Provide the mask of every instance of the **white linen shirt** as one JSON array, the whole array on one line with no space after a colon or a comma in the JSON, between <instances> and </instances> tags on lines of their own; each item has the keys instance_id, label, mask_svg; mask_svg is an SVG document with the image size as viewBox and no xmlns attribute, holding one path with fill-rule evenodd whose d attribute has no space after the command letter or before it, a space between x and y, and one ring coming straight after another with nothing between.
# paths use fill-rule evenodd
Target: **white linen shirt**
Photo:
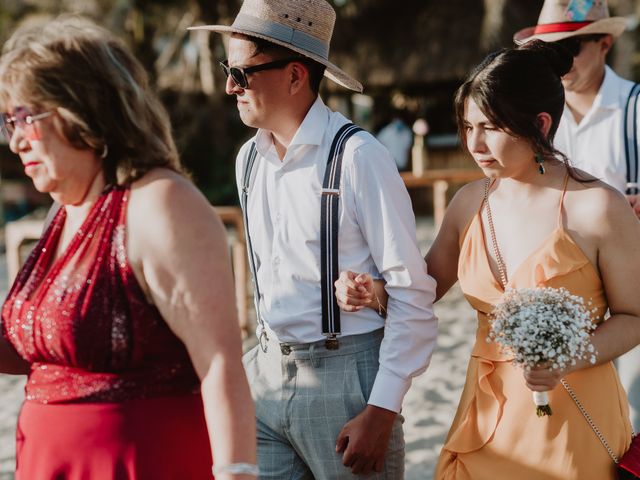
<instances>
[{"instance_id":1,"label":"white linen shirt","mask_svg":"<svg viewBox=\"0 0 640 480\"><path fill-rule=\"evenodd\" d=\"M437 321L432 308L435 297L435 280L427 274L426 266L416 242L415 221L409 196L389 152L369 133L359 131L347 142L343 158L339 208L339 271L348 270L370 273L374 278L384 277L389 296L386 321L370 308L355 312L341 312L342 336L367 333L386 326L380 350L380 366L368 403L398 412L413 377L425 371L434 348L437 331ZM236 175L240 193L244 165L251 143L255 140L258 154L253 169L248 199L248 227L253 243L260 294L260 310L273 349L273 342L306 343L322 340L322 320L320 252L320 197L329 151L335 134L348 120L340 114L332 111L318 97L293 138L282 161L277 156L270 132L261 130L241 148L236 161Z\"/></svg>"},{"instance_id":2,"label":"white linen shirt","mask_svg":"<svg viewBox=\"0 0 640 480\"><path fill-rule=\"evenodd\" d=\"M626 191L627 176L623 126L626 101L634 83L617 76L610 67L605 66L605 77L590 109L578 125L566 104L554 142L555 147L567 156L574 167L581 169L607 183L623 193Z\"/></svg>"}]
</instances>

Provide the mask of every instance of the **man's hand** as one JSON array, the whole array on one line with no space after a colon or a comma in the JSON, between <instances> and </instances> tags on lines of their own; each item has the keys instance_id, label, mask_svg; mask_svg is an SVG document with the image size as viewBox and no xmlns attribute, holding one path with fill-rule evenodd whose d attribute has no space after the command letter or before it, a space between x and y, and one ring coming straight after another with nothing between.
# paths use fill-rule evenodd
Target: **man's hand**
<instances>
[{"instance_id":1,"label":"man's hand","mask_svg":"<svg viewBox=\"0 0 640 480\"><path fill-rule=\"evenodd\" d=\"M368 474L373 470L377 472L382 471L390 437L396 416L395 412L368 404L363 411L344 426L337 438L336 449L338 453L343 452L343 464L351 468L352 474Z\"/></svg>"},{"instance_id":2,"label":"man's hand","mask_svg":"<svg viewBox=\"0 0 640 480\"><path fill-rule=\"evenodd\" d=\"M635 194L637 195L626 195L627 199L629 202L634 212L639 219L640 219L640 194Z\"/></svg>"}]
</instances>

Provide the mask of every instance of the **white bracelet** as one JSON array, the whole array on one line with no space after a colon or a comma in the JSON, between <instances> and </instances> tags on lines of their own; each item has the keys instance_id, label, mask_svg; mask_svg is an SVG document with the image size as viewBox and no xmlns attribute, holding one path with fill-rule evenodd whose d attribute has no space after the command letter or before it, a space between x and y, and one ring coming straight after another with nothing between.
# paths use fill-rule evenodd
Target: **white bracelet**
<instances>
[{"instance_id":1,"label":"white bracelet","mask_svg":"<svg viewBox=\"0 0 640 480\"><path fill-rule=\"evenodd\" d=\"M257 477L259 476L259 469L257 465L248 463L234 463L220 466L212 466L212 472L214 476L222 474L240 474L251 475Z\"/></svg>"}]
</instances>

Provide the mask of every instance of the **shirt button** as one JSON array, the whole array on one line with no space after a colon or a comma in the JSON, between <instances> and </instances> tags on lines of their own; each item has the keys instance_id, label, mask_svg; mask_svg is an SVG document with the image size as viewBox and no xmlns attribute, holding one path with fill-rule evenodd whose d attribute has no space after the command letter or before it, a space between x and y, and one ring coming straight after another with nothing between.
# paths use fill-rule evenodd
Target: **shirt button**
<instances>
[{"instance_id":1,"label":"shirt button","mask_svg":"<svg viewBox=\"0 0 640 480\"><path fill-rule=\"evenodd\" d=\"M279 257L274 257L273 262L274 265L278 265L280 262L280 261Z\"/></svg>"}]
</instances>

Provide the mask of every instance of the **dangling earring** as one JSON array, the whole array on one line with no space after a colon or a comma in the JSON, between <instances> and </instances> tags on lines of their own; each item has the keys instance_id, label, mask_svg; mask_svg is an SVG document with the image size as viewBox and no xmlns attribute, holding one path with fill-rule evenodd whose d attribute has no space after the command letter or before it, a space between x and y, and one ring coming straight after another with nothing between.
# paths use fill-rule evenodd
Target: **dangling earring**
<instances>
[{"instance_id":1,"label":"dangling earring","mask_svg":"<svg viewBox=\"0 0 640 480\"><path fill-rule=\"evenodd\" d=\"M109 145L105 144L101 153L100 156L101 159L105 159L107 157L108 153L108 146Z\"/></svg>"},{"instance_id":2,"label":"dangling earring","mask_svg":"<svg viewBox=\"0 0 640 480\"><path fill-rule=\"evenodd\" d=\"M543 163L544 163L544 159L542 155L538 153L536 153L535 157L535 161L538 166L538 170L541 175L545 173L545 169Z\"/></svg>"}]
</instances>

